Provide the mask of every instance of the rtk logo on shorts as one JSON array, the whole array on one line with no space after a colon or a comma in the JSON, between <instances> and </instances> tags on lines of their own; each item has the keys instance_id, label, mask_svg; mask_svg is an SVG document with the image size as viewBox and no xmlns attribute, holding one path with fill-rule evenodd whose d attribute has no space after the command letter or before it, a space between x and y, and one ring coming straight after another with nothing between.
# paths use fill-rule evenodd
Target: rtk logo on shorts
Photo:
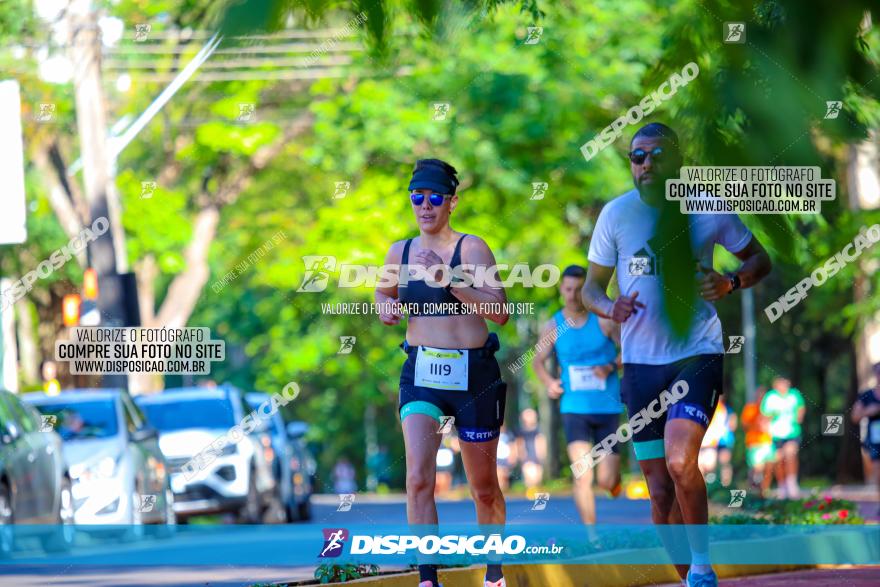
<instances>
[{"instance_id":1,"label":"rtk logo on shorts","mask_svg":"<svg viewBox=\"0 0 880 587\"><path fill-rule=\"evenodd\" d=\"M701 422L708 427L709 422L709 418L705 412L697 406L692 404L682 404L683 409L691 419Z\"/></svg>"},{"instance_id":2,"label":"rtk logo on shorts","mask_svg":"<svg viewBox=\"0 0 880 587\"><path fill-rule=\"evenodd\" d=\"M344 546L344 542L349 538L349 532L345 529L338 528L336 529L323 529L324 543L322 550L318 556L320 558L334 558L339 556L343 552Z\"/></svg>"}]
</instances>

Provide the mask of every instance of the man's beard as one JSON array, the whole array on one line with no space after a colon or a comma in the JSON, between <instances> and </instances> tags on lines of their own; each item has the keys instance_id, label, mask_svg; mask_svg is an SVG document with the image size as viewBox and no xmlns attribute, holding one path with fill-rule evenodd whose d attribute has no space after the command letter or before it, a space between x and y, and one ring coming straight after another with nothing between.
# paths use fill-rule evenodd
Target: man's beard
<instances>
[{"instance_id":1,"label":"man's beard","mask_svg":"<svg viewBox=\"0 0 880 587\"><path fill-rule=\"evenodd\" d=\"M665 200L665 182L666 178L655 175L653 183L643 184L636 183L636 188L639 192L643 200L654 205L659 205Z\"/></svg>"}]
</instances>

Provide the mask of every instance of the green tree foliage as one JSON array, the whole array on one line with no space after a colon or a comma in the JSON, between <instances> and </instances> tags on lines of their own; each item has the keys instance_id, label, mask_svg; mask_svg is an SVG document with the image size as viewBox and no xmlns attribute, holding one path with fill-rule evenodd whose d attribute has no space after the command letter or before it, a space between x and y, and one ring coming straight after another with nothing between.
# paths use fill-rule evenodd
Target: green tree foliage
<instances>
[{"instance_id":1,"label":"green tree foliage","mask_svg":"<svg viewBox=\"0 0 880 587\"><path fill-rule=\"evenodd\" d=\"M132 267L152 256L157 262L156 296L160 304L173 277L181 271L195 213L260 149L273 144L301 116L311 116L308 130L292 139L223 210L209 260L211 276L189 325L208 326L227 341L228 359L211 377L274 393L292 379L304 388L286 414L313 423L309 438L320 447L320 478L326 480L336 456L346 453L361 468L365 450L364 413L376 406L379 443L389 446L394 480L403 483L402 445L396 411L403 326L387 328L374 316L334 316L323 313L321 303L373 301L371 288L339 289L333 283L322 293L297 292L305 273L304 255L330 255L340 264L380 265L391 242L418 233L405 190L414 161L427 156L447 159L460 170L463 183L453 228L485 238L500 263L583 263L600 207L632 186L625 154L634 127L588 163L578 149L685 64L695 60L702 73L647 119L664 121L677 128L688 163L702 165L818 165L838 182L838 201L824 204L822 217L747 216L743 218L770 250L776 270L756 291L762 383L775 373L790 374L808 400L808 416L846 408L843 389L850 386L851 338L863 319L878 310L876 295L855 306L850 289L859 268L851 265L772 326L760 311L851 239L861 226L877 221L876 213L851 213L846 204L846 146L877 126L877 28L858 33L866 2L823 3L737 2L599 1L587 3L486 2L442 3L263 1L235 2L122 0L104 7L127 25L120 58L152 62L158 74L178 71L206 39L168 38L167 53L149 54L130 41L133 23L152 22L154 31L219 26L226 50L260 41L232 38L239 33L344 25L363 10L368 18L355 34L368 50L356 54L342 76L312 82L267 80L189 83L124 152L117 168ZM36 79L33 59L16 60L4 49L2 63L23 83L26 109L41 101L58 103L57 127L26 124L28 145L57 139L69 164L77 155L70 88L49 86ZM66 240L51 214L37 172L31 167L28 176L31 240L13 256L3 255L3 274L20 272ZM559 306L555 290L512 287L510 301L536 303L534 315L517 316L500 329L502 365L513 362L536 342L539 325ZM131 91L112 89L117 73L105 72L113 120L141 113L164 86L134 75ZM211 288L280 230L286 237L224 286ZM735 296L717 305L728 334L739 334L740 306ZM724 21L746 21L748 42L741 46L722 43ZM734 407L739 407L744 392L739 362L733 359L727 372ZM843 99L845 112L836 120L823 120L826 100ZM0 32L28 16L0 6ZM537 389L526 370L508 378L512 389ZM804 449L823 463L837 448L813 443ZM242 102L256 105L256 121L244 124L237 119ZM358 337L352 354L338 354L340 336ZM45 33L22 25L26 39L46 43ZM449 103L447 120L433 120L435 103ZM144 180L160 183L152 198L140 197ZM533 181L549 184L543 199L533 199ZM731 269L737 261L720 252L715 266ZM544 27L537 44L525 44L532 26ZM62 284L77 283L77 271L52 277ZM337 181L351 184L344 197L335 199ZM807 420L808 435L819 425Z\"/></svg>"}]
</instances>

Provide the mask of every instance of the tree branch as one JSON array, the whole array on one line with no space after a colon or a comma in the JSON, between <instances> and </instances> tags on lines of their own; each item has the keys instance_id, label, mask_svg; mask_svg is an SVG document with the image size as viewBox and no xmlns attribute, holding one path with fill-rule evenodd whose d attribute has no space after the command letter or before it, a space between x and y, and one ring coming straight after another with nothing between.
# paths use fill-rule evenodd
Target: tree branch
<instances>
[{"instance_id":1,"label":"tree branch","mask_svg":"<svg viewBox=\"0 0 880 587\"><path fill-rule=\"evenodd\" d=\"M224 181L213 198L204 192L199 195L196 201L203 201L208 198L214 200L202 207L195 217L192 237L184 252L186 268L174 278L170 285L166 296L151 326L177 328L184 327L196 305L209 276L207 260L211 244L215 236L222 206L233 203L250 184L254 176L274 158L281 153L288 143L309 129L313 121L313 115L309 112L305 112L296 119L275 142L257 151L244 167L232 175L228 181Z\"/></svg>"},{"instance_id":2,"label":"tree branch","mask_svg":"<svg viewBox=\"0 0 880 587\"><path fill-rule=\"evenodd\" d=\"M47 193L50 204L63 230L70 240L79 234L85 223L85 219L80 216L74 207L69 191L64 186L70 187L71 183L61 180L54 165L50 161L49 152L39 149L34 154L33 161L47 185ZM84 250L76 255L77 260L81 267L87 267L87 258Z\"/></svg>"}]
</instances>

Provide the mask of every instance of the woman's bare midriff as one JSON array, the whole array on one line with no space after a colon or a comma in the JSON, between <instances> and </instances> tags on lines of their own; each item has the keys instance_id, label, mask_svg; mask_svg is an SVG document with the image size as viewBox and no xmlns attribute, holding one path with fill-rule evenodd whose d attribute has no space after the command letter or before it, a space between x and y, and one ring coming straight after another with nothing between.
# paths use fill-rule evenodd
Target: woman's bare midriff
<instances>
[{"instance_id":1,"label":"woman's bare midriff","mask_svg":"<svg viewBox=\"0 0 880 587\"><path fill-rule=\"evenodd\" d=\"M483 347L488 337L488 329L484 318L477 315L409 317L408 322L406 340L410 345L454 349L471 349Z\"/></svg>"}]
</instances>

